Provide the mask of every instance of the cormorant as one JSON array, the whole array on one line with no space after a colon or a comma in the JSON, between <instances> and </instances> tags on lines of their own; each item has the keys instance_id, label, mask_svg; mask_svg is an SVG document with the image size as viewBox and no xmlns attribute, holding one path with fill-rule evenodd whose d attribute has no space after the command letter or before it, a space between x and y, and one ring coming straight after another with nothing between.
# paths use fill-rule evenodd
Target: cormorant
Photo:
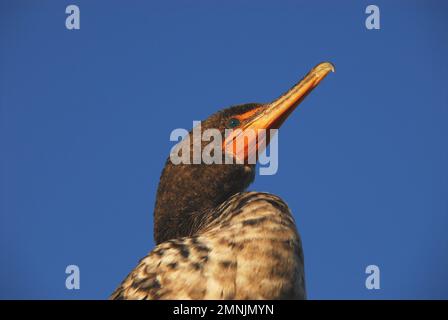
<instances>
[{"instance_id":1,"label":"cormorant","mask_svg":"<svg viewBox=\"0 0 448 320\"><path fill-rule=\"evenodd\" d=\"M244 191L255 178L255 165L247 163L239 164L174 164L168 159L161 175L154 212L154 232L156 247L144 257L112 294L111 299L306 299L303 250L293 217L286 203L277 196L266 193ZM226 128L253 129L277 129L295 108L318 84L334 68L332 64L325 62L316 66L299 82L279 98L268 104L253 103L236 106L217 112L201 123L202 130L213 128L219 129L227 142L224 132Z\"/></svg>"}]
</instances>

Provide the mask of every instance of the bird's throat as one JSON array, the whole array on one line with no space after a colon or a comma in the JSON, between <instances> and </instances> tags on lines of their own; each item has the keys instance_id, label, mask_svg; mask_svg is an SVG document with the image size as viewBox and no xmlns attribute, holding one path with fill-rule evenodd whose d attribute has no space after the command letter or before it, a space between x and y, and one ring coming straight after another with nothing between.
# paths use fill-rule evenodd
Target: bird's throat
<instances>
[{"instance_id":1,"label":"bird's throat","mask_svg":"<svg viewBox=\"0 0 448 320\"><path fill-rule=\"evenodd\" d=\"M216 165L194 164L186 165L182 164L174 165L168 160L162 174L159 185L154 213L154 236L157 244L171 239L193 235L206 226L204 221L210 221L209 217L213 210L233 195L246 189L253 180L255 175L255 165Z\"/></svg>"}]
</instances>

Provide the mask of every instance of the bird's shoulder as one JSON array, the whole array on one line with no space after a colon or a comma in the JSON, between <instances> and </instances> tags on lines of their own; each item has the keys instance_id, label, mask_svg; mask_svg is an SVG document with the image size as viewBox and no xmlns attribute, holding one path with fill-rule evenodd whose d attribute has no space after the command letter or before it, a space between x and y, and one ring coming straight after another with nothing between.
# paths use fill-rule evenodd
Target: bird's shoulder
<instances>
[{"instance_id":1,"label":"bird's shoulder","mask_svg":"<svg viewBox=\"0 0 448 320\"><path fill-rule=\"evenodd\" d=\"M200 242L197 237L187 237L167 241L156 246L147 256L140 260L137 266L131 272L110 297L112 299L199 299L203 298L205 291L203 286L204 268L207 264L208 256L210 249L204 244Z\"/></svg>"},{"instance_id":2,"label":"bird's shoulder","mask_svg":"<svg viewBox=\"0 0 448 320\"><path fill-rule=\"evenodd\" d=\"M205 215L208 219L203 223L214 226L217 224L226 226L231 220L235 226L237 221L242 222L246 221L242 226L253 225L257 225L256 221L261 222L268 218L276 218L289 220L294 225L294 219L286 202L280 197L270 193L250 191L251 192L241 192L232 196L226 201L212 211L210 215ZM259 219L254 221L251 219Z\"/></svg>"}]
</instances>

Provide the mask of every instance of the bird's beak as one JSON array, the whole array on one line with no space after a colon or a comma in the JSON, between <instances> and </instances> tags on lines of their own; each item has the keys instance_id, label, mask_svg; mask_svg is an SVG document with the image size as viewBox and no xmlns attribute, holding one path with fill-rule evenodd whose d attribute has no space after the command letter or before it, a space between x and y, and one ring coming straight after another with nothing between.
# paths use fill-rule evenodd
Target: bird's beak
<instances>
[{"instance_id":1,"label":"bird's beak","mask_svg":"<svg viewBox=\"0 0 448 320\"><path fill-rule=\"evenodd\" d=\"M250 128L255 129L278 129L285 120L305 97L325 78L327 74L335 70L333 65L328 62L324 62L315 67L300 81L284 94L265 107L263 111L248 122L247 126L244 129Z\"/></svg>"},{"instance_id":2,"label":"bird's beak","mask_svg":"<svg viewBox=\"0 0 448 320\"><path fill-rule=\"evenodd\" d=\"M240 160L247 160L249 153L259 150L260 141L254 141L253 135L245 135L246 142L244 148L239 148L234 144L237 137L251 130L270 129L278 129L286 119L304 98L331 72L335 71L334 66L328 62L323 62L314 67L308 74L288 91L277 99L267 105L263 105L259 108L252 111L245 115L241 115L240 119L244 124L240 130L236 130L226 138L224 144L228 150L232 150L235 157ZM267 142L263 145L266 146L269 142L269 132L266 132L267 138Z\"/></svg>"}]
</instances>

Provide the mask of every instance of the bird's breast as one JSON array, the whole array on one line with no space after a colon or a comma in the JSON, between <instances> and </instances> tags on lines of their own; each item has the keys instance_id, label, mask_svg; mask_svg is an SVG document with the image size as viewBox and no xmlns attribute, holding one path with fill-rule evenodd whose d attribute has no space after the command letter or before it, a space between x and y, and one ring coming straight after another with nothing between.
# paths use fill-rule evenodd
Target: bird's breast
<instances>
[{"instance_id":1,"label":"bird's breast","mask_svg":"<svg viewBox=\"0 0 448 320\"><path fill-rule=\"evenodd\" d=\"M305 298L304 268L301 242L291 214L287 206L280 198L267 193L245 192L234 195L212 212L204 222L199 232L189 237L170 240L159 245L146 257L140 263L115 292L112 298L136 299L298 299Z\"/></svg>"}]
</instances>

